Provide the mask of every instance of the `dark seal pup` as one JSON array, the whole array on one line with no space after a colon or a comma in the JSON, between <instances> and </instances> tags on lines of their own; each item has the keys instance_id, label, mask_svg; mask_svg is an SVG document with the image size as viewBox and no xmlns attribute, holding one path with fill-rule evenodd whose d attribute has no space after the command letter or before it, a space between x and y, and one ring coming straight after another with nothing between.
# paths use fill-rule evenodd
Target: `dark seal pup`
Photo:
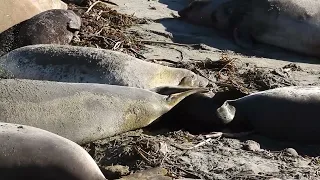
<instances>
[{"instance_id":1,"label":"dark seal pup","mask_svg":"<svg viewBox=\"0 0 320 180\"><path fill-rule=\"evenodd\" d=\"M287 141L294 141L304 143L320 143L320 136L318 136L320 128L320 120L319 116L320 102L320 87L310 86L301 87L299 86L293 86L289 87L283 87L255 93L235 100L227 100L221 107L217 109L217 114L224 123L227 124L233 121L237 121L240 123L248 123L252 126L254 130L264 135L274 138Z\"/></svg>"},{"instance_id":2,"label":"dark seal pup","mask_svg":"<svg viewBox=\"0 0 320 180\"><path fill-rule=\"evenodd\" d=\"M254 41L276 46L282 48L311 56L320 57L320 2L317 0L219 0L200 4L196 2L180 12L180 14L183 18L193 22L198 18L198 23L213 27L229 33L234 40L239 46L250 49L253 47Z\"/></svg>"},{"instance_id":3,"label":"dark seal pup","mask_svg":"<svg viewBox=\"0 0 320 180\"><path fill-rule=\"evenodd\" d=\"M83 144L132 130L142 128L147 126L169 111L181 101L190 95L199 92L205 92L208 90L201 88L187 89L183 92L167 95L161 95L151 91L143 89L131 87L102 84L84 83L70 83L47 81L12 79L2 79L0 82L0 116L2 122L22 124L40 128L54 133L71 140L79 144Z\"/></svg>"},{"instance_id":4,"label":"dark seal pup","mask_svg":"<svg viewBox=\"0 0 320 180\"><path fill-rule=\"evenodd\" d=\"M81 25L81 21L80 17L70 10L58 9L51 9L53 10L48 10L36 15L31 18L16 25L1 33L0 36L0 56L14 49L28 45L37 44L69 44L76 32L79 31Z\"/></svg>"},{"instance_id":5,"label":"dark seal pup","mask_svg":"<svg viewBox=\"0 0 320 180\"><path fill-rule=\"evenodd\" d=\"M43 44L41 45L33 45L22 47L11 52L0 58L0 69L9 71L16 78L65 82L96 83L136 87L146 89L150 89L162 86L202 87L207 86L208 80L186 69L169 67L145 61L139 59L123 53L110 50L86 47L63 45Z\"/></svg>"},{"instance_id":6,"label":"dark seal pup","mask_svg":"<svg viewBox=\"0 0 320 180\"><path fill-rule=\"evenodd\" d=\"M4 123L0 122L0 140L1 144L0 151L0 172L2 180L59 180L106 180L104 176L95 162L89 154L79 145L67 139L47 131L37 128L19 124Z\"/></svg>"}]
</instances>

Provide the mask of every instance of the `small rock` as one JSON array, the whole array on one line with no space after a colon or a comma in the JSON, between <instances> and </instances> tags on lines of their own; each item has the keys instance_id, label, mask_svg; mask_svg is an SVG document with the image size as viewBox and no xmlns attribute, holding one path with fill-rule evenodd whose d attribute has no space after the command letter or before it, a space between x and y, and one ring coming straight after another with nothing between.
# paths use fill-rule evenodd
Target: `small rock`
<instances>
[{"instance_id":1,"label":"small rock","mask_svg":"<svg viewBox=\"0 0 320 180\"><path fill-rule=\"evenodd\" d=\"M247 140L243 146L244 151L245 150L252 151L256 152L254 151L258 151L262 150L260 148L260 144L252 140Z\"/></svg>"},{"instance_id":2,"label":"small rock","mask_svg":"<svg viewBox=\"0 0 320 180\"><path fill-rule=\"evenodd\" d=\"M294 157L298 157L299 155L295 149L291 148L287 148L283 151L288 155Z\"/></svg>"},{"instance_id":3,"label":"small rock","mask_svg":"<svg viewBox=\"0 0 320 180\"><path fill-rule=\"evenodd\" d=\"M146 179L163 180L170 180L173 178L166 176L168 172L166 169L159 167L155 167L157 168L153 168L136 172L133 174L120 178L120 180L139 180Z\"/></svg>"},{"instance_id":4,"label":"small rock","mask_svg":"<svg viewBox=\"0 0 320 180\"><path fill-rule=\"evenodd\" d=\"M107 177L105 178L112 179L119 178L119 177L127 175L130 173L129 168L128 166L117 165L113 165L113 166L100 167L100 168L105 176Z\"/></svg>"}]
</instances>

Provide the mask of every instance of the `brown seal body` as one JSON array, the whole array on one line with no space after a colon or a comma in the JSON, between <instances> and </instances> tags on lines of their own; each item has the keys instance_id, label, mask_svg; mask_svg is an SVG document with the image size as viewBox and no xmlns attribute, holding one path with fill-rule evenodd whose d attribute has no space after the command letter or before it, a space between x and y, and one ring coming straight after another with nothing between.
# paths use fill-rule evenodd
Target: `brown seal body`
<instances>
[{"instance_id":1,"label":"brown seal body","mask_svg":"<svg viewBox=\"0 0 320 180\"><path fill-rule=\"evenodd\" d=\"M27 179L38 180L100 180L105 180L104 176L95 162L92 158L82 147L67 139L39 128L32 127L19 124L4 123L0 122L0 139L1 143L0 152L0 167L1 179L6 180L23 180Z\"/></svg>"},{"instance_id":2,"label":"brown seal body","mask_svg":"<svg viewBox=\"0 0 320 180\"><path fill-rule=\"evenodd\" d=\"M25 46L35 44L69 44L73 37L75 33L79 30L81 25L81 21L80 17L70 10L58 9L52 9L41 13L36 15L31 18L16 25L5 31L0 34L0 40L1 46L0 55L8 52L14 49Z\"/></svg>"},{"instance_id":3,"label":"brown seal body","mask_svg":"<svg viewBox=\"0 0 320 180\"><path fill-rule=\"evenodd\" d=\"M0 33L19 23L28 19L44 11L52 9L67 9L67 5L60 0L22 0L24 1L16 0L0 0Z\"/></svg>"},{"instance_id":4,"label":"brown seal body","mask_svg":"<svg viewBox=\"0 0 320 180\"><path fill-rule=\"evenodd\" d=\"M63 45L44 44L40 45L32 45L23 47L10 52L0 58L0 69L9 71L15 78L67 82L96 83L136 87L146 89L150 89L162 86L204 87L208 85L208 80L186 69L169 67L145 61L139 59L123 53L110 50L86 47L73 46Z\"/></svg>"},{"instance_id":5,"label":"brown seal body","mask_svg":"<svg viewBox=\"0 0 320 180\"><path fill-rule=\"evenodd\" d=\"M294 141L302 143L320 143L320 137L317 135L319 131L320 127L319 111L320 105L320 87L312 86L293 86L289 87L283 87L255 93L235 100L227 100L221 107L217 109L217 116L226 124L236 121L239 123L247 123L252 126L254 130L264 135L274 138L287 141Z\"/></svg>"},{"instance_id":6,"label":"brown seal body","mask_svg":"<svg viewBox=\"0 0 320 180\"><path fill-rule=\"evenodd\" d=\"M320 57L320 2L316 0L220 0L220 5L216 6L213 2L200 6L192 6L192 4L181 14L187 19L196 19L198 16L198 22L204 24L212 23L211 26L229 33L234 39L237 44L245 48L252 48L254 41L272 45L308 55Z\"/></svg>"},{"instance_id":7,"label":"brown seal body","mask_svg":"<svg viewBox=\"0 0 320 180\"><path fill-rule=\"evenodd\" d=\"M197 88L178 93L167 95L161 95L151 91L138 88L103 84L83 83L69 83L46 81L10 79L2 79L0 82L0 114L2 122L22 124L40 128L54 133L71 140L79 144L83 144L132 130L145 127L166 113L182 100L186 97L192 94L206 90Z\"/></svg>"}]
</instances>

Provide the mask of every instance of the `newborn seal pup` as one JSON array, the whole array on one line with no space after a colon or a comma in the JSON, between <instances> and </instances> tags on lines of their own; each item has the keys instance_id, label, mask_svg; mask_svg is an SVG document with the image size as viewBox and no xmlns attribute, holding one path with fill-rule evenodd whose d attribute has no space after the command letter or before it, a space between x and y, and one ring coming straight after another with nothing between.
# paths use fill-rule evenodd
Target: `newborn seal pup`
<instances>
[{"instance_id":1,"label":"newborn seal pup","mask_svg":"<svg viewBox=\"0 0 320 180\"><path fill-rule=\"evenodd\" d=\"M194 5L190 4L186 9L181 11L180 15L191 22L198 20L198 23L215 27L216 28L228 33L238 45L244 48L251 49L253 48L253 42L255 41L275 46L300 53L312 56L320 57L320 2L317 0L221 0L216 2L215 1ZM217 7L216 3L220 4Z\"/></svg>"},{"instance_id":2,"label":"newborn seal pup","mask_svg":"<svg viewBox=\"0 0 320 180\"><path fill-rule=\"evenodd\" d=\"M67 139L47 131L37 128L18 124L4 123L0 122L0 139L1 143L0 152L0 171L2 180L27 180L25 179L39 180L106 180L104 176L95 162L89 154L79 145Z\"/></svg>"},{"instance_id":3,"label":"newborn seal pup","mask_svg":"<svg viewBox=\"0 0 320 180\"><path fill-rule=\"evenodd\" d=\"M312 86L293 86L289 87L283 87L255 93L235 100L228 100L216 111L221 120L226 124L236 121L239 123L248 123L252 126L254 130L264 135L269 137L287 141L294 141L302 143L320 143L320 136L317 135L320 128L319 112L320 106L320 87Z\"/></svg>"},{"instance_id":4,"label":"newborn seal pup","mask_svg":"<svg viewBox=\"0 0 320 180\"><path fill-rule=\"evenodd\" d=\"M0 40L1 46L0 55L8 52L14 49L28 45L37 44L61 44L65 45L70 43L73 37L79 30L81 25L81 21L80 17L70 10L56 9L52 9L41 13L36 15L35 16L12 27L0 34Z\"/></svg>"},{"instance_id":5,"label":"newborn seal pup","mask_svg":"<svg viewBox=\"0 0 320 180\"><path fill-rule=\"evenodd\" d=\"M131 87L102 84L84 83L71 83L18 79L2 79L0 82L0 116L2 122L22 124L40 128L54 133L71 140L79 144L83 144L132 130L145 127L166 113L186 97L197 92L207 92L202 88L188 89L184 92L167 95L161 95L148 90Z\"/></svg>"},{"instance_id":6,"label":"newborn seal pup","mask_svg":"<svg viewBox=\"0 0 320 180\"><path fill-rule=\"evenodd\" d=\"M162 86L202 87L207 86L208 80L188 70L180 68L174 68L147 62L123 53L110 50L86 47L73 46L63 45L44 44L40 45L33 45L22 47L11 52L0 58L0 68L4 71L9 71L15 78L66 82L89 83L96 83L136 87L146 89L150 89Z\"/></svg>"}]
</instances>

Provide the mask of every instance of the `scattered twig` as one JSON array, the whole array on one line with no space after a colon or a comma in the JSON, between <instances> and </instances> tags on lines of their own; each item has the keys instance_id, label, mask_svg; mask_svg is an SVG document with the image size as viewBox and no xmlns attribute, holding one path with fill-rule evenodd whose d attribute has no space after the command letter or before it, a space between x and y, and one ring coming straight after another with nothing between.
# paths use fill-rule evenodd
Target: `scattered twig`
<instances>
[{"instance_id":1,"label":"scattered twig","mask_svg":"<svg viewBox=\"0 0 320 180\"><path fill-rule=\"evenodd\" d=\"M254 131L248 131L248 132L232 133L216 132L214 132L210 134L205 135L204 137L207 138L217 138L222 137L233 138L237 138L249 135L255 133Z\"/></svg>"},{"instance_id":2,"label":"scattered twig","mask_svg":"<svg viewBox=\"0 0 320 180\"><path fill-rule=\"evenodd\" d=\"M97 1L95 2L89 7L85 13L89 13L92 8L99 3L103 3L101 1Z\"/></svg>"},{"instance_id":3,"label":"scattered twig","mask_svg":"<svg viewBox=\"0 0 320 180\"><path fill-rule=\"evenodd\" d=\"M221 76L221 72L224 70L226 70L226 67L232 63L236 60L237 60L239 59L235 58L231 60L230 60L227 64L223 66L224 67L220 69L218 73L219 75L220 76Z\"/></svg>"},{"instance_id":4,"label":"scattered twig","mask_svg":"<svg viewBox=\"0 0 320 180\"><path fill-rule=\"evenodd\" d=\"M202 179L202 177L198 175L193 172L188 171L183 169L180 167L174 165L174 167L175 167L180 170L186 173L187 174L194 176L195 178L199 178Z\"/></svg>"},{"instance_id":5,"label":"scattered twig","mask_svg":"<svg viewBox=\"0 0 320 180\"><path fill-rule=\"evenodd\" d=\"M119 6L119 5L109 0L102 0L103 2L117 6Z\"/></svg>"},{"instance_id":6,"label":"scattered twig","mask_svg":"<svg viewBox=\"0 0 320 180\"><path fill-rule=\"evenodd\" d=\"M143 59L148 59L146 57L139 53L135 50L133 48L129 48L130 51L134 53L139 57Z\"/></svg>"},{"instance_id":7,"label":"scattered twig","mask_svg":"<svg viewBox=\"0 0 320 180\"><path fill-rule=\"evenodd\" d=\"M157 44L166 44L173 45L182 46L189 47L194 46L199 44L185 44L177 43L169 42L159 41L145 40L141 40L138 42L152 44L152 43Z\"/></svg>"},{"instance_id":8,"label":"scattered twig","mask_svg":"<svg viewBox=\"0 0 320 180\"><path fill-rule=\"evenodd\" d=\"M103 0L101 1L97 1L92 4L87 10L85 13L89 13L93 7L97 5L99 3L108 4L112 4L118 6L117 4L108 0L106 1L107 0Z\"/></svg>"},{"instance_id":9,"label":"scattered twig","mask_svg":"<svg viewBox=\"0 0 320 180\"><path fill-rule=\"evenodd\" d=\"M191 150L199 147L205 145L205 144L210 142L212 139L210 138L207 139L191 147L183 147L174 143L169 142L171 143L169 144L179 149L184 150Z\"/></svg>"},{"instance_id":10,"label":"scattered twig","mask_svg":"<svg viewBox=\"0 0 320 180\"><path fill-rule=\"evenodd\" d=\"M140 157L150 164L152 163L141 151L141 149L135 146L134 147L134 148L136 151L140 156Z\"/></svg>"},{"instance_id":11,"label":"scattered twig","mask_svg":"<svg viewBox=\"0 0 320 180\"><path fill-rule=\"evenodd\" d=\"M118 41L120 42L116 42L112 49L112 50L116 50L121 46L122 42L123 41Z\"/></svg>"},{"instance_id":12,"label":"scattered twig","mask_svg":"<svg viewBox=\"0 0 320 180\"><path fill-rule=\"evenodd\" d=\"M184 58L183 53L182 51L176 48L172 47L170 47L170 48L175 50L179 52L180 54L180 62L183 61Z\"/></svg>"}]
</instances>

